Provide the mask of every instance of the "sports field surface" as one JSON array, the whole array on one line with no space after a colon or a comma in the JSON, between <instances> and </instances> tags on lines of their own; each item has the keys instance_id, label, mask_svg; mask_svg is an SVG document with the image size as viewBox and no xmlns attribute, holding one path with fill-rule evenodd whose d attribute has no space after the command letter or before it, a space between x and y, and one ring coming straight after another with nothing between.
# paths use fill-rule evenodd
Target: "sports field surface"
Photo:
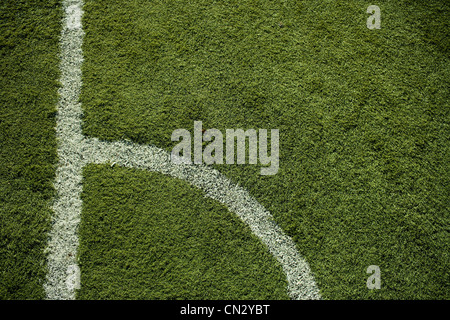
<instances>
[{"instance_id":1,"label":"sports field surface","mask_svg":"<svg viewBox=\"0 0 450 320\"><path fill-rule=\"evenodd\" d=\"M410 1L313 0L309 1L205 0L63 0L0 1L0 299L450 299L450 179L449 174L450 2L442 0ZM186 129L194 136L195 121L201 121L204 129L279 129L279 168L275 175L260 175L262 164L172 164L169 154L177 143L170 138L175 129ZM366 24L370 4L381 9L381 29L369 29ZM368 266L378 266L381 272L381 288L367 288Z\"/></svg>"}]
</instances>

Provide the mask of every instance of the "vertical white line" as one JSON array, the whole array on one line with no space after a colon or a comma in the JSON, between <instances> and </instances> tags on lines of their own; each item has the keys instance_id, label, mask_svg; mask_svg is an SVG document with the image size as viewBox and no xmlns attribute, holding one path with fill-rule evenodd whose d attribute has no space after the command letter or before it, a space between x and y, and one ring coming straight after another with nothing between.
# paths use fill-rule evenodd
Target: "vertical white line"
<instances>
[{"instance_id":1,"label":"vertical white line","mask_svg":"<svg viewBox=\"0 0 450 320\"><path fill-rule=\"evenodd\" d=\"M83 31L81 25L82 9L83 1L65 0L63 4L64 13L63 24L60 42L60 73L61 71L56 133L58 148L58 164L54 185L57 195L52 207L54 213L51 230L49 234L48 251L48 273L44 287L47 299L75 299L75 289L79 287L79 270L76 259L78 244L77 228L80 220L81 208L82 203L80 197L82 189L81 183L83 162L81 150L84 144L81 126L81 117L82 111L79 102L79 96L81 88L81 65L83 61L82 47Z\"/></svg>"}]
</instances>

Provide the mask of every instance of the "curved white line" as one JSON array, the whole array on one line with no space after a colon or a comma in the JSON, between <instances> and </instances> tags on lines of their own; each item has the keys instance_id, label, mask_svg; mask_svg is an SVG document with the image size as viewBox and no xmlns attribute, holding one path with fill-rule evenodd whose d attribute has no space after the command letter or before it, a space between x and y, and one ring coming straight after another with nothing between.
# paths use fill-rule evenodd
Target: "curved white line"
<instances>
[{"instance_id":1,"label":"curved white line","mask_svg":"<svg viewBox=\"0 0 450 320\"><path fill-rule=\"evenodd\" d=\"M293 299L320 299L320 295L308 264L297 251L295 244L274 221L270 213L243 189L212 168L202 165L172 164L168 152L151 145L140 145L130 142L107 142L94 138L86 138L82 133L82 108L78 102L81 88L81 66L83 59L81 47L84 34L81 26L82 0L65 0L62 5L65 10L64 23L61 38L61 83L56 132L58 141L58 154L59 160L54 184L57 194L53 207L54 213L52 229L49 234L48 253L48 271L47 280L44 286L48 299L75 299L75 289L79 288L79 271L76 259L78 244L77 230L81 215L82 167L89 163L115 163L122 166L153 171L184 180L203 190L207 196L225 205L242 219L268 248L282 266L287 278L289 295Z\"/></svg>"}]
</instances>

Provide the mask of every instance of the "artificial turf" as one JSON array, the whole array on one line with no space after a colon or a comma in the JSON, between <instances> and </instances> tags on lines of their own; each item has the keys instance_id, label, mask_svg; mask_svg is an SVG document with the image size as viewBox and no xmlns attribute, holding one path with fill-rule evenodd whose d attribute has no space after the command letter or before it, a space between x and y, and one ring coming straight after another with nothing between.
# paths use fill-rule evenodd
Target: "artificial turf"
<instances>
[{"instance_id":1,"label":"artificial turf","mask_svg":"<svg viewBox=\"0 0 450 320\"><path fill-rule=\"evenodd\" d=\"M83 23L85 29L82 102L85 114L83 131L88 135L108 140L129 139L139 143L151 143L170 151L173 144L170 139L172 131L181 127L192 131L194 120L202 120L205 128L280 129L280 170L275 176L259 176L259 165L216 165L217 169L244 187L274 215L276 221L297 243L299 251L309 262L323 297L327 299L449 299L449 293L449 150L449 55L448 38L449 4L445 1L378 1L382 16L381 30L369 30L366 25L368 3L364 1L146 1L85 0ZM368 290L366 269L371 264L381 268L382 286L380 290ZM141 182L128 181L121 193L128 196ZM154 202L150 199L138 204L142 212L151 211ZM98 206L93 198L91 209L83 209L85 217ZM173 194L179 185L171 183L167 193ZM82 230L80 238L89 241L90 233ZM84 267L85 274L94 274L91 264ZM86 180L92 179L90 171L85 171ZM199 207L201 214L208 214L208 209ZM122 169L113 169L118 176Z\"/></svg>"},{"instance_id":2,"label":"artificial turf","mask_svg":"<svg viewBox=\"0 0 450 320\"><path fill-rule=\"evenodd\" d=\"M59 0L28 0L26 1L1 1L0 6L0 143L0 299L40 299L44 297L43 283L45 279L46 269L44 249L47 243L47 233L50 227L50 202L54 194L52 184L54 177L54 166L56 162L55 120L59 71L58 47L61 15Z\"/></svg>"},{"instance_id":3,"label":"artificial turf","mask_svg":"<svg viewBox=\"0 0 450 320\"><path fill-rule=\"evenodd\" d=\"M297 242L299 251L309 262L324 299L449 299L449 151L448 147L449 67L449 4L445 1L377 1L382 13L381 30L366 29L366 1L105 1L85 0L83 24L86 31L84 47L83 85L84 133L108 140L130 139L140 143L151 143L171 151L170 135L175 128L192 129L194 120L202 120L205 128L280 128L280 171L274 176L261 177L257 165L215 166L220 171L244 187L273 214L277 222ZM279 269L242 223L219 205L203 199L203 194L185 183L152 173L91 164L85 171L80 253L82 285L78 298L260 298L286 298ZM0 299L44 299L45 255L56 159L54 131L58 81L58 45L62 14L59 0L0 2L1 111L0 123ZM369 291L366 287L368 265L380 265L383 289ZM158 238L179 246L150 245ZM219 252L226 252L230 260L221 265ZM181 234L165 232L161 226L178 229ZM169 225L174 213L181 224ZM241 251L230 250L231 245L239 243ZM168 275L153 283L153 275ZM179 261L186 274L171 259Z\"/></svg>"},{"instance_id":4,"label":"artificial turf","mask_svg":"<svg viewBox=\"0 0 450 320\"><path fill-rule=\"evenodd\" d=\"M79 254L82 286L77 293L77 299L154 299L158 300L175 299L287 299L286 277L277 261L244 223L224 206L208 198L199 190L186 182L157 173L100 165L88 165L84 171L83 211L81 217Z\"/></svg>"}]
</instances>

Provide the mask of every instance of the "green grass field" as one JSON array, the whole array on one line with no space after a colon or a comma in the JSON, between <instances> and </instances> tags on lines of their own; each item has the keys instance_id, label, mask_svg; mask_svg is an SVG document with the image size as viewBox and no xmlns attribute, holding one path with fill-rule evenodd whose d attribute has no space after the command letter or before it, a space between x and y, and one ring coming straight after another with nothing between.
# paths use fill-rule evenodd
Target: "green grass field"
<instances>
[{"instance_id":1,"label":"green grass field","mask_svg":"<svg viewBox=\"0 0 450 320\"><path fill-rule=\"evenodd\" d=\"M54 177L54 167L56 163L55 118L59 72L58 46L62 14L58 1L49 0L43 1L0 1L0 76L0 213L0 299L39 299L45 297L42 286L46 271L44 250L47 244L47 233L50 227L49 219L51 214L50 202L54 194L52 184Z\"/></svg>"},{"instance_id":2,"label":"green grass field","mask_svg":"<svg viewBox=\"0 0 450 320\"><path fill-rule=\"evenodd\" d=\"M85 32L82 99L85 135L106 140L128 140L172 150L171 133L180 127L192 131L194 121L202 121L204 128L280 129L280 169L275 176L260 176L260 165L214 165L216 169L243 187L273 215L277 223L294 240L301 255L309 262L323 299L450 299L449 146L449 31L450 5L445 1L297 1L212 1L84 0L83 28ZM79 231L81 280L80 299L286 299L285 280L277 263L238 218L185 182L154 173L105 165L89 165L83 172L83 212ZM58 43L62 13L59 1L33 1L9 3L3 1L0 8L2 72L0 178L0 299L39 299L44 297L45 255L56 155L54 131L58 81ZM376 31L366 28L366 7L376 3L382 11L382 28ZM367 290L367 266L380 265L382 284L381 290Z\"/></svg>"},{"instance_id":3,"label":"green grass field","mask_svg":"<svg viewBox=\"0 0 450 320\"><path fill-rule=\"evenodd\" d=\"M285 276L273 257L244 224L224 207L210 199L206 199L200 191L186 183L157 173L141 172L131 169L116 169L104 164L103 166L88 166L84 173L86 177L83 201L85 205L80 230L81 237L80 255L81 281L83 285L78 297L82 299L279 299L287 299Z\"/></svg>"}]
</instances>

